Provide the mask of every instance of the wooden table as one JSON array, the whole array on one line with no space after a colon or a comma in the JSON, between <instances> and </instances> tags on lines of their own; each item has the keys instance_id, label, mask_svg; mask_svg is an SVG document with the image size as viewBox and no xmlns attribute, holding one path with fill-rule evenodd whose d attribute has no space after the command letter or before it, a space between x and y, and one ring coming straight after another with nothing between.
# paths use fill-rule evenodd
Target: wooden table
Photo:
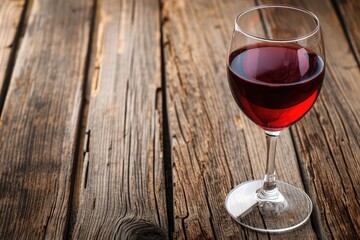
<instances>
[{"instance_id":1,"label":"wooden table","mask_svg":"<svg viewBox=\"0 0 360 240\"><path fill-rule=\"evenodd\" d=\"M0 140L0 239L167 239L291 239L360 239L360 39L360 0L266 0L131 0L1 0L0 7ZM242 228L229 217L224 206L224 199L228 191L243 181L261 178L265 170L265 139L263 132L241 113L231 96L226 80L225 57L235 15L248 7L267 3L280 3L301 6L316 13L320 18L326 43L327 67L325 82L320 96L312 110L297 124L282 133L277 154L277 173L280 179L305 189L313 200L314 208L311 220L303 227L289 233L277 235L260 234Z\"/></svg>"}]
</instances>

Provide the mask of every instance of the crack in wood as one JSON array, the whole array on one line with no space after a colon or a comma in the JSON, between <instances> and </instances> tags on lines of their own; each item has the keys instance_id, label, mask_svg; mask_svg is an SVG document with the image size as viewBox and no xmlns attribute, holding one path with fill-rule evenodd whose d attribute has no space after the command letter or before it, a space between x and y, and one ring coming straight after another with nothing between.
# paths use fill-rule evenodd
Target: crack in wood
<instances>
[{"instance_id":1,"label":"crack in wood","mask_svg":"<svg viewBox=\"0 0 360 240\"><path fill-rule=\"evenodd\" d=\"M156 177L156 161L159 157L157 153L158 153L157 149L156 145L157 146L158 133L157 128L158 130L158 125L156 124L157 120L157 117L154 117L153 120L154 123L152 124L153 134L153 154L152 163L153 167L152 171L153 191L154 191L153 194L155 206L157 217L158 224L160 225L161 221L160 219L161 219L158 205L158 201L155 191L156 193L156 183L155 185ZM156 109L157 107L157 102L155 99L156 105ZM157 112L158 111L155 111L155 115ZM157 95L156 93L156 97L157 99Z\"/></svg>"},{"instance_id":2,"label":"crack in wood","mask_svg":"<svg viewBox=\"0 0 360 240\"><path fill-rule=\"evenodd\" d=\"M165 175L166 201L166 207L168 219L168 237L169 239L173 238L173 234L175 230L174 200L173 192L174 190L173 169L172 150L171 151L172 141L171 134L169 126L168 113L167 89L166 74L166 69L165 52L166 44L164 36L163 28L168 20L168 18L163 16L163 8L164 8L162 0L159 0L160 12L159 16L160 28L160 51L161 73L162 105L162 136L163 152L163 156Z\"/></svg>"},{"instance_id":3,"label":"crack in wood","mask_svg":"<svg viewBox=\"0 0 360 240\"><path fill-rule=\"evenodd\" d=\"M88 180L89 164L89 152L85 152L84 155L84 160L82 161L84 161L83 165L84 164L83 176L82 180L83 178L82 184L84 189L86 189Z\"/></svg>"},{"instance_id":4,"label":"crack in wood","mask_svg":"<svg viewBox=\"0 0 360 240\"><path fill-rule=\"evenodd\" d=\"M81 189L86 189L88 183L89 165L90 143L91 130L86 128L87 124L89 107L89 101L94 89L92 89L92 85L98 81L99 75L99 68L92 68L92 62L94 61L92 53L95 47L95 51L100 51L100 49L96 48L98 39L98 18L99 20L98 11L98 4L100 0L93 0L90 12L90 26L87 49L85 60L84 75L83 81L82 100L80 105L76 141L73 164L72 175L70 178L72 179L69 197L69 206L66 230L64 237L68 239L68 238L72 237L73 230L73 223L77 216L80 193ZM98 58L98 54L94 55ZM96 62L98 62L97 58Z\"/></svg>"},{"instance_id":5,"label":"crack in wood","mask_svg":"<svg viewBox=\"0 0 360 240\"><path fill-rule=\"evenodd\" d=\"M205 198L207 204L208 210L210 214L209 219L210 224L214 239L216 240L218 239L215 227L213 221L214 216L211 207L209 199L209 193L207 187L206 180L205 182L205 177L202 172L202 178L204 186L205 194L206 197Z\"/></svg>"},{"instance_id":6,"label":"crack in wood","mask_svg":"<svg viewBox=\"0 0 360 240\"><path fill-rule=\"evenodd\" d=\"M185 216L181 218L181 224L183 229L184 237L185 235L185 240L188 240L186 224L185 222L187 218L188 220L189 214L188 203L185 190L182 184L181 186L185 202L184 203L184 204L186 208L186 214Z\"/></svg>"},{"instance_id":7,"label":"crack in wood","mask_svg":"<svg viewBox=\"0 0 360 240\"><path fill-rule=\"evenodd\" d=\"M90 147L90 143L91 131L89 128L89 130L85 132L85 137L84 144L85 142L83 149L83 153L86 154L84 153L89 153Z\"/></svg>"},{"instance_id":8,"label":"crack in wood","mask_svg":"<svg viewBox=\"0 0 360 240\"><path fill-rule=\"evenodd\" d=\"M53 197L54 201L52 203L51 209L49 215L48 214L46 222L44 226L44 231L45 233L43 237L44 237L45 240L47 235L47 234L50 221L51 217L53 214L55 210L57 196L58 194L57 190L58 185L58 181L56 179L54 190L54 199Z\"/></svg>"}]
</instances>

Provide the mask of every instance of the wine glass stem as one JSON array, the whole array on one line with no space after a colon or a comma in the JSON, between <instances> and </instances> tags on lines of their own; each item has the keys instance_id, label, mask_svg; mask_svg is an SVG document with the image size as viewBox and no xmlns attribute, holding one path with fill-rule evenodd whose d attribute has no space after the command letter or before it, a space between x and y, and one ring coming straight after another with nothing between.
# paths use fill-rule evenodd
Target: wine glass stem
<instances>
[{"instance_id":1,"label":"wine glass stem","mask_svg":"<svg viewBox=\"0 0 360 240\"><path fill-rule=\"evenodd\" d=\"M257 197L261 200L274 200L278 199L279 195L279 192L277 187L276 186L275 162L275 157L277 140L280 133L280 131L265 131L266 135L267 149L267 156L266 173L264 179L264 183L263 187L258 190Z\"/></svg>"}]
</instances>

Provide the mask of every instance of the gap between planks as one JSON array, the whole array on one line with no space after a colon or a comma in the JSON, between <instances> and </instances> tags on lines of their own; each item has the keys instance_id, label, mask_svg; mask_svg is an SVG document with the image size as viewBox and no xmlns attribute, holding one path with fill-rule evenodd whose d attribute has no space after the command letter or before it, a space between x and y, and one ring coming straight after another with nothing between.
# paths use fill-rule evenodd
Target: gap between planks
<instances>
[{"instance_id":1,"label":"gap between planks","mask_svg":"<svg viewBox=\"0 0 360 240\"><path fill-rule=\"evenodd\" d=\"M315 199L315 195L314 197L310 188L310 181L306 176L305 171L306 173L306 170L301 163L302 162L301 153L300 153L298 144L295 139L294 132L293 128L291 126L289 129L291 138L294 148L298 165L300 171L300 175L302 180L305 192L309 195L310 199ZM310 218L312 227L319 238L324 239L325 235L321 223L320 211L319 211L318 207L313 204L313 209Z\"/></svg>"},{"instance_id":2,"label":"gap between planks","mask_svg":"<svg viewBox=\"0 0 360 240\"><path fill-rule=\"evenodd\" d=\"M360 60L356 52L353 41L351 41L350 33L347 27L346 20L345 22L343 13L340 8L338 0L331 0L332 4L338 18L340 23L345 37L350 47L352 53L358 65L359 68L360 66Z\"/></svg>"},{"instance_id":3,"label":"gap between planks","mask_svg":"<svg viewBox=\"0 0 360 240\"><path fill-rule=\"evenodd\" d=\"M25 32L29 16L32 8L33 0L25 0L25 1L20 18L20 20L15 34L14 39L11 45L11 50L10 55L8 60L5 74L3 82L3 84L0 88L1 89L0 96L0 116L2 116L2 113L11 79L17 57L18 51L19 50L21 45L21 41Z\"/></svg>"},{"instance_id":4,"label":"gap between planks","mask_svg":"<svg viewBox=\"0 0 360 240\"><path fill-rule=\"evenodd\" d=\"M168 113L167 93L166 88L166 69L165 52L165 48L166 42L164 42L164 36L163 27L167 19L163 17L163 1L159 0L160 11L159 15L160 27L160 32L161 66L161 77L162 117L162 140L164 165L165 175L166 199L166 204L168 219L168 238L171 239L173 238L173 234L175 230L174 209L174 201L173 190L174 192L173 183L174 185L172 167L173 165L171 149L171 136L169 124Z\"/></svg>"},{"instance_id":5,"label":"gap between planks","mask_svg":"<svg viewBox=\"0 0 360 240\"><path fill-rule=\"evenodd\" d=\"M87 52L84 73L82 97L78 122L78 132L76 138L76 143L74 156L73 169L71 179L71 184L69 204L67 219L67 227L64 235L66 239L70 239L73 225L76 219L81 183L84 177L87 178L87 171L83 173L85 155L89 148L89 142L91 135L91 130L87 129L87 124L92 83L94 79L93 78L95 74L94 68L92 67L96 57L97 38L98 28L100 17L98 11L98 5L100 0L94 0L91 12L91 22L89 36L89 42L87 48Z\"/></svg>"}]
</instances>

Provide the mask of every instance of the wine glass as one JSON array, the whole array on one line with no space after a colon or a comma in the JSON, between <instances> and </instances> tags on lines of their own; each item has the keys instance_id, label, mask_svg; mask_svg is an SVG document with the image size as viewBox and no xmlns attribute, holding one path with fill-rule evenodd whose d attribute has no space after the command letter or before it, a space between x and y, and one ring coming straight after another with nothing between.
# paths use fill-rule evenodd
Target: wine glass
<instances>
[{"instance_id":1,"label":"wine glass","mask_svg":"<svg viewBox=\"0 0 360 240\"><path fill-rule=\"evenodd\" d=\"M262 232L283 232L297 228L307 221L312 211L312 201L303 190L284 182L276 181L275 168L275 154L276 144L280 131L288 127L305 115L315 102L320 92L323 81L325 69L325 61L324 46L318 18L312 13L306 10L291 6L277 5L265 6L252 7L238 15L235 20L235 28L233 32L227 59L228 82L233 96L236 102L245 115L265 131L267 144L267 160L266 171L264 179L245 182L235 187L228 195L225 201L226 208L232 218L247 228Z\"/></svg>"}]
</instances>

